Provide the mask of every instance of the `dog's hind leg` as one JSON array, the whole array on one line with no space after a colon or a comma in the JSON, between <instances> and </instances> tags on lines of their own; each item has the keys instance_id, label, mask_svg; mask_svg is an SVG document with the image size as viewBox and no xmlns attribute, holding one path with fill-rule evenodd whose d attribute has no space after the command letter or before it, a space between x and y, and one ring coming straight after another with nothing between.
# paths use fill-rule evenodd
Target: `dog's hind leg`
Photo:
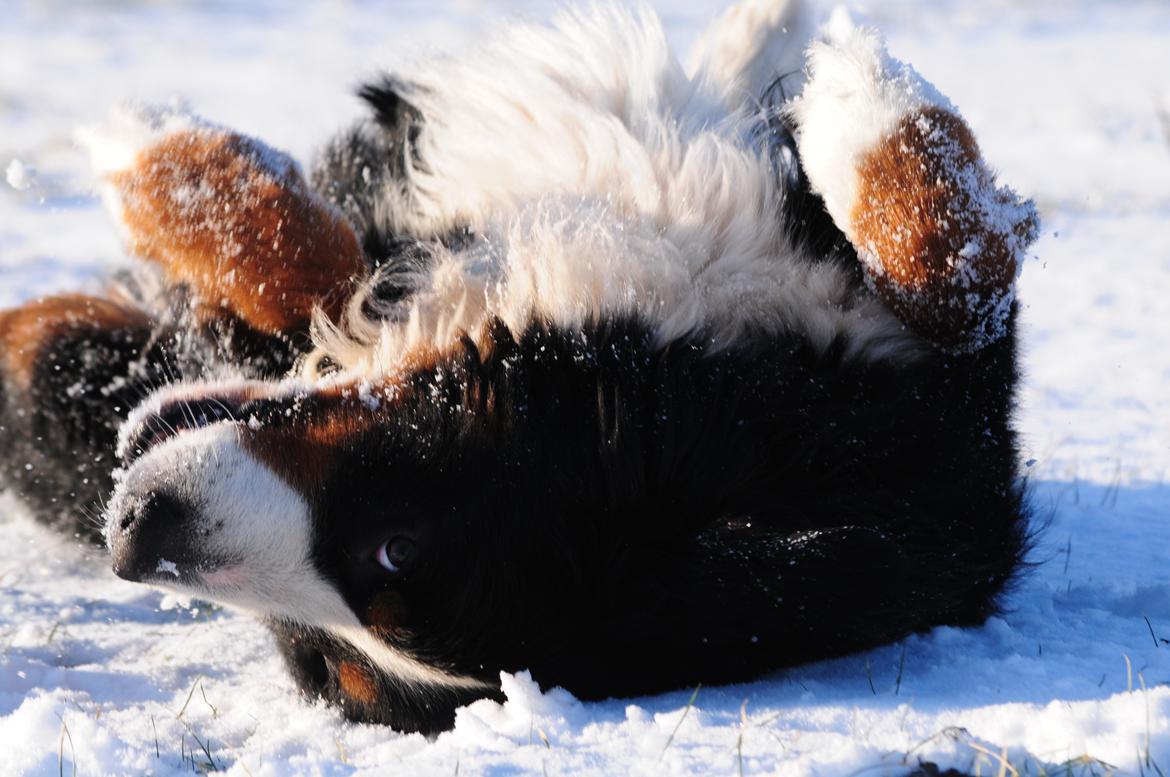
<instances>
[{"instance_id":1,"label":"dog's hind leg","mask_svg":"<svg viewBox=\"0 0 1170 777\"><path fill-rule=\"evenodd\" d=\"M11 489L30 506L40 520L94 540L99 538L97 514L102 496L111 490L117 428L123 418L145 393L171 376L172 367L167 364L155 322L145 313L126 303L80 295L66 295L38 300L12 310L0 311L0 487Z\"/></svg>"},{"instance_id":2,"label":"dog's hind leg","mask_svg":"<svg viewBox=\"0 0 1170 777\"><path fill-rule=\"evenodd\" d=\"M138 108L115 113L105 127L84 132L80 138L91 147L115 217L124 228L131 251L159 267L167 286L184 289L195 325L230 333L241 354L229 354L229 360L283 349L293 356L308 347L308 335L315 308L336 319L357 282L367 275L366 260L352 227L344 217L307 186L294 160L256 140L178 112ZM275 365L262 365L260 372L272 372Z\"/></svg>"},{"instance_id":3,"label":"dog's hind leg","mask_svg":"<svg viewBox=\"0 0 1170 777\"><path fill-rule=\"evenodd\" d=\"M846 17L831 21L825 39L809 48L809 83L791 109L797 122L800 159L815 191L824 199L827 210L858 251L871 286L905 323L928 339L955 351L975 351L1004 335L1014 300L1014 284L1028 245L1037 237L1038 221L1034 206L1007 187L997 186L994 175L983 160L972 133L953 105L910 67L890 57L876 32L853 27Z\"/></svg>"}]
</instances>

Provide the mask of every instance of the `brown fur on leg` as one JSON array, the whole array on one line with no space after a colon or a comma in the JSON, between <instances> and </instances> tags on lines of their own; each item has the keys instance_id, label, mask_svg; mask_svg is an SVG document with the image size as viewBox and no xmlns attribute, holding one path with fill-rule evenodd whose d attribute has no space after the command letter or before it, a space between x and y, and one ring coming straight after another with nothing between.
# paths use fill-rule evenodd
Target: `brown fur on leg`
<instances>
[{"instance_id":1,"label":"brown fur on leg","mask_svg":"<svg viewBox=\"0 0 1170 777\"><path fill-rule=\"evenodd\" d=\"M341 661L338 667L338 680L341 691L351 701L367 705L375 703L378 697L377 685L369 670L354 661Z\"/></svg>"},{"instance_id":2,"label":"brown fur on leg","mask_svg":"<svg viewBox=\"0 0 1170 777\"><path fill-rule=\"evenodd\" d=\"M935 342L960 350L975 349L996 338L1011 308L1015 277L1025 249L1036 238L1037 220L1033 204L1019 201L1010 189L996 187L994 177L982 160L974 136L961 118L941 108L929 107L905 116L894 131L863 156L858 167L859 189L851 219L856 244L865 257L869 276L877 292L909 326Z\"/></svg>"},{"instance_id":3,"label":"brown fur on leg","mask_svg":"<svg viewBox=\"0 0 1170 777\"><path fill-rule=\"evenodd\" d=\"M292 160L252 139L223 130L201 128L173 133L140 153L133 168L113 174L110 179L120 195L133 252L161 264L170 283L189 285L194 293L197 313L205 321L234 315L262 334L306 332L314 306L320 304L331 317L337 317L354 281L366 275L366 265L357 237L345 219L308 188Z\"/></svg>"},{"instance_id":4,"label":"brown fur on leg","mask_svg":"<svg viewBox=\"0 0 1170 777\"><path fill-rule=\"evenodd\" d=\"M18 308L0 312L0 360L6 376L20 389L27 390L32 382L38 362L59 338L71 334L79 334L89 330L104 330L133 329L149 327L150 318L141 311L111 300L77 294L68 294L36 300Z\"/></svg>"}]
</instances>

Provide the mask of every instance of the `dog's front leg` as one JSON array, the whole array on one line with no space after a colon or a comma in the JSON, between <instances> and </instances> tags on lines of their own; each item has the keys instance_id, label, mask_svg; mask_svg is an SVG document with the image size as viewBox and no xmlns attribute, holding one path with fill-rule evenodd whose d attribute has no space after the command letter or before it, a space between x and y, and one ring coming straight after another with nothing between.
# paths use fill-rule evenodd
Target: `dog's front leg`
<instances>
[{"instance_id":1,"label":"dog's front leg","mask_svg":"<svg viewBox=\"0 0 1170 777\"><path fill-rule=\"evenodd\" d=\"M105 126L83 133L82 138L91 148L114 216L123 227L130 251L160 267L167 286L184 291L197 325L242 334L260 347L251 349L262 354L283 344L305 348L315 308L336 320L359 280L367 276L366 260L353 229L343 216L309 188L292 158L252 138L183 113L164 109L126 108L114 114Z\"/></svg>"},{"instance_id":2,"label":"dog's front leg","mask_svg":"<svg viewBox=\"0 0 1170 777\"><path fill-rule=\"evenodd\" d=\"M975 351L1004 335L1014 299L1014 284L1028 246L1037 237L1038 221L1034 205L1001 186L982 158L972 132L953 105L910 67L888 56L881 37L838 16L827 28L826 36L809 49L809 82L791 109L798 124L798 149L813 188L822 196L833 219L857 249L871 286L905 323L925 337L953 351Z\"/></svg>"}]
</instances>

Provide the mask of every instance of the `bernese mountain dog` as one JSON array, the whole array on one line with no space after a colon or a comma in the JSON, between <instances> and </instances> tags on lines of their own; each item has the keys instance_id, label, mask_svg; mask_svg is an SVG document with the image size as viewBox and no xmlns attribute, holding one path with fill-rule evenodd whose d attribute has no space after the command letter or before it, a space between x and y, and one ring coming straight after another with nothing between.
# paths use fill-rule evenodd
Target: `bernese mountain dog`
<instances>
[{"instance_id":1,"label":"bernese mountain dog","mask_svg":"<svg viewBox=\"0 0 1170 777\"><path fill-rule=\"evenodd\" d=\"M1027 551L1029 529L1012 420L1017 380L1015 279L1039 225L1033 205L997 183L958 110L911 67L891 57L879 35L838 14L806 43L807 14L795 1L746 0L723 14L701 38L689 68L679 63L653 13L606 5L562 13L550 25L510 24L459 55L432 58L360 89L369 114L326 144L307 176L285 153L180 109L127 105L79 136L92 152L107 202L140 266L100 296L60 295L0 314L2 479L46 521L108 545L116 575L244 609L265 620L298 685L357 719L425 733L452 727L456 708L480 697L501 698L500 673L524 670L585 700L747 680L773 670L876 646L940 624L977 625L994 612Z\"/></svg>"}]
</instances>

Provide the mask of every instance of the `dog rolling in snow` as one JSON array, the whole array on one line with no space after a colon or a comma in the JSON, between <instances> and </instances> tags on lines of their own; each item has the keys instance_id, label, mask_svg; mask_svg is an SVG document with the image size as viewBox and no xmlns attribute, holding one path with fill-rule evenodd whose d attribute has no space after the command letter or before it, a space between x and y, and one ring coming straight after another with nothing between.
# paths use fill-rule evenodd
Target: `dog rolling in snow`
<instances>
[{"instance_id":1,"label":"dog rolling in snow","mask_svg":"<svg viewBox=\"0 0 1170 777\"><path fill-rule=\"evenodd\" d=\"M472 52L431 61L362 89L371 114L326 146L306 181L293 161L257 141L175 110L125 109L85 136L139 272L105 297L59 296L0 314L4 480L47 521L106 541L118 576L242 608L265 619L299 686L359 719L427 733L451 726L457 706L500 693L499 673L529 669L537 681L590 700L749 679L774 669L872 647L939 624L978 624L995 610L1026 549L1027 529L1012 421L1016 375L1014 281L1038 226L1033 207L996 183L957 110L910 67L890 57L878 36L837 17L805 50L800 7L781 1L749 0L729 10L704 36L690 73L677 63L654 16L605 6L563 14L550 27L512 25ZM803 61L804 85L788 100L774 77ZM104 499L102 528L78 518Z\"/></svg>"}]
</instances>

